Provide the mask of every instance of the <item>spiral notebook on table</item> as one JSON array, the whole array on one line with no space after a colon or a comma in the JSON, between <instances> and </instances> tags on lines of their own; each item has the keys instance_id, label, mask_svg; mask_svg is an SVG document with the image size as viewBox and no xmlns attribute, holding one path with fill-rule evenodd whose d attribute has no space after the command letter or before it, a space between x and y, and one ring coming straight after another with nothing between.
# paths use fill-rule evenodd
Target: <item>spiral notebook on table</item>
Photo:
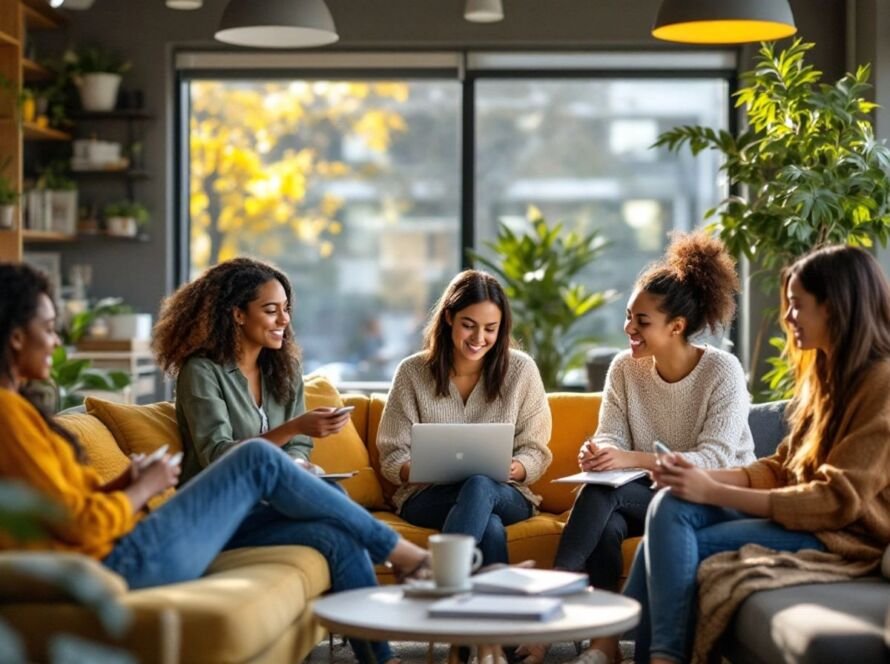
<instances>
[{"instance_id":1,"label":"spiral notebook on table","mask_svg":"<svg viewBox=\"0 0 890 664\"><path fill-rule=\"evenodd\" d=\"M618 487L648 475L647 471L639 469L622 469L620 470L598 471L592 471L582 472L572 475L559 478L552 480L553 483L596 484Z\"/></svg>"},{"instance_id":2,"label":"spiral notebook on table","mask_svg":"<svg viewBox=\"0 0 890 664\"><path fill-rule=\"evenodd\" d=\"M508 620L549 621L564 615L561 598L545 597L527 597L518 602L515 595L463 594L436 602L430 606L428 612L430 617L445 618L472 618Z\"/></svg>"}]
</instances>

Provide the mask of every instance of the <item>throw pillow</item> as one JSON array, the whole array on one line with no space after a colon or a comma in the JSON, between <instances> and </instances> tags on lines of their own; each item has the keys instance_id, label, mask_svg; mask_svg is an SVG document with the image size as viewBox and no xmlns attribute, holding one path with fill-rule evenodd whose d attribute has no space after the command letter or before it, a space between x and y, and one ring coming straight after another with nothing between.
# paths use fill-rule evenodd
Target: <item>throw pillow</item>
<instances>
[{"instance_id":1,"label":"throw pillow","mask_svg":"<svg viewBox=\"0 0 890 664\"><path fill-rule=\"evenodd\" d=\"M320 466L327 472L336 472L359 471L356 476L341 482L342 486L353 500L364 507L382 509L386 507L379 481L374 471L371 467L367 449L352 420L340 432L326 437L313 439L314 446L311 456L311 461ZM312 374L304 378L306 408L309 410L321 407L341 407L343 403L338 391L324 376Z\"/></svg>"},{"instance_id":2,"label":"throw pillow","mask_svg":"<svg viewBox=\"0 0 890 664\"><path fill-rule=\"evenodd\" d=\"M173 454L182 450L182 444L176 420L175 405L171 402L161 402L145 405L122 404L103 400L93 397L87 397L85 401L86 412L98 418L111 432L124 454L149 454L165 443L169 446L168 453Z\"/></svg>"},{"instance_id":3,"label":"throw pillow","mask_svg":"<svg viewBox=\"0 0 890 664\"><path fill-rule=\"evenodd\" d=\"M57 416L58 423L75 436L83 447L89 464L99 475L103 482L107 482L119 476L129 465L129 460L126 454L121 450L109 429L97 418L84 413L70 413Z\"/></svg>"}]
</instances>

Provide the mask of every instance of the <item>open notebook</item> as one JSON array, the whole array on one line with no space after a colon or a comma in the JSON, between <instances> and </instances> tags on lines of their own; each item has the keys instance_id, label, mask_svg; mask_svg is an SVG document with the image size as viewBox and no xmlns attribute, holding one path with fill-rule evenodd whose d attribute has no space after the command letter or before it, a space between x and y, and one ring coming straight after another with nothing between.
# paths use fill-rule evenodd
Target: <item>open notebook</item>
<instances>
[{"instance_id":1,"label":"open notebook","mask_svg":"<svg viewBox=\"0 0 890 664\"><path fill-rule=\"evenodd\" d=\"M647 476L647 471L639 469L620 469L622 470L599 471L592 471L582 472L572 475L559 478L551 481L554 483L597 484L607 485L614 487L618 487L640 478Z\"/></svg>"}]
</instances>

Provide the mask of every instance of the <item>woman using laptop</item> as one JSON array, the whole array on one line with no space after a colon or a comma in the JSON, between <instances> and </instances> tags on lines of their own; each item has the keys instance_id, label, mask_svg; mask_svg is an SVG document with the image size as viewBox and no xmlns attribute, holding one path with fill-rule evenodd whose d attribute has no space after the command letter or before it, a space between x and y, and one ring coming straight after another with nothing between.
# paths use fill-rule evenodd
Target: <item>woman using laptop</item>
<instances>
[{"instance_id":1,"label":"woman using laptop","mask_svg":"<svg viewBox=\"0 0 890 664\"><path fill-rule=\"evenodd\" d=\"M309 461L313 437L322 437L341 431L351 416L326 407L305 411L299 352L290 323L293 299L290 282L282 272L267 264L247 258L237 258L215 265L189 284L184 285L165 301L154 334L153 346L160 366L168 373L176 376L176 413L185 453L182 482L189 482L244 441L260 437L277 446L297 464L311 471L316 470ZM294 528L279 528L265 509L258 509L271 519L267 527L255 528L249 539L250 545L302 543L320 550L331 563L333 591L375 585L376 577L366 555L356 554L356 543L338 527L316 521L296 534ZM374 644L376 662L386 662L392 655L387 644ZM364 657L365 647L355 648L357 656Z\"/></svg>"},{"instance_id":2,"label":"woman using laptop","mask_svg":"<svg viewBox=\"0 0 890 664\"><path fill-rule=\"evenodd\" d=\"M402 361L397 368L381 421L377 442L383 476L399 487L393 498L400 515L414 525L473 536L481 549L485 563L508 562L505 526L531 517L541 499L528 488L543 475L552 458L548 445L551 432L551 415L544 387L533 359L511 347L511 315L509 303L501 286L490 274L468 269L455 277L437 303L424 332L424 350ZM514 425L513 453L507 482L500 482L483 475L474 475L457 483L422 485L410 482L412 425L418 423L510 423Z\"/></svg>"},{"instance_id":3,"label":"woman using laptop","mask_svg":"<svg viewBox=\"0 0 890 664\"><path fill-rule=\"evenodd\" d=\"M302 469L276 445L256 439L241 442L150 515L141 512L149 499L177 483L181 471L170 455L133 462L118 478L103 484L95 471L84 463L84 452L75 437L34 405L22 391L29 380L48 380L53 350L58 344L55 311L47 279L26 265L0 264L0 478L21 481L61 505L67 519L48 522L47 549L79 552L95 558L124 578L133 590L199 578L221 551L246 546L300 544L316 548L328 559L333 590L370 586L376 583L371 561L392 563L403 576L419 573L428 564L427 552L405 540L329 484ZM356 646L356 654L361 662L385 662L395 659L387 643Z\"/></svg>"}]
</instances>

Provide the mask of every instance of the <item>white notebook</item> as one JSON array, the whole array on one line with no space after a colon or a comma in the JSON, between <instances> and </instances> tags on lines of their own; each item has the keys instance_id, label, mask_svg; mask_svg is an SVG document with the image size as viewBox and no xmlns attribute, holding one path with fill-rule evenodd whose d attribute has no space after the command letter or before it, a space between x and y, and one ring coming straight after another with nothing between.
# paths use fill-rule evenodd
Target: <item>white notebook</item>
<instances>
[{"instance_id":1,"label":"white notebook","mask_svg":"<svg viewBox=\"0 0 890 664\"><path fill-rule=\"evenodd\" d=\"M507 620L547 621L562 616L562 599L550 597L530 597L518 602L515 595L465 594L456 596L436 602L429 607L430 617L449 618L481 618Z\"/></svg>"},{"instance_id":2,"label":"white notebook","mask_svg":"<svg viewBox=\"0 0 890 664\"><path fill-rule=\"evenodd\" d=\"M622 469L620 470L598 471L592 471L582 472L572 475L552 480L553 483L599 484L618 487L640 478L647 476L647 471L636 469Z\"/></svg>"},{"instance_id":3,"label":"white notebook","mask_svg":"<svg viewBox=\"0 0 890 664\"><path fill-rule=\"evenodd\" d=\"M587 574L555 570L506 567L475 575L471 579L474 592L499 594L553 596L574 594L585 591L590 584Z\"/></svg>"}]
</instances>

